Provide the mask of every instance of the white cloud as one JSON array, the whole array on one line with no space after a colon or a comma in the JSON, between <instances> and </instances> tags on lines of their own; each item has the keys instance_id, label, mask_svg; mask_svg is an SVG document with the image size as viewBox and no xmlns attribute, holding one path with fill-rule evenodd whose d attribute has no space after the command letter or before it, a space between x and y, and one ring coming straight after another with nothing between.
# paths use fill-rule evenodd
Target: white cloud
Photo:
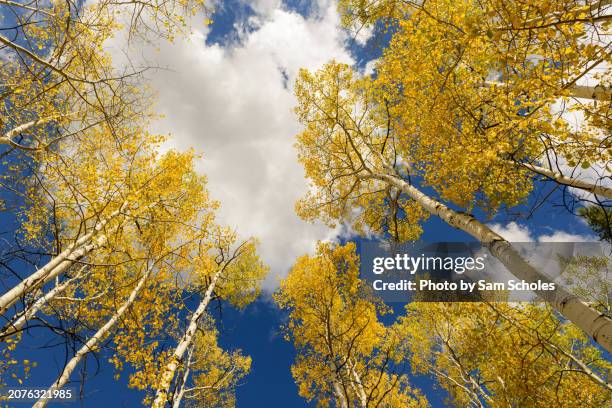
<instances>
[{"instance_id":1,"label":"white cloud","mask_svg":"<svg viewBox=\"0 0 612 408\"><path fill-rule=\"evenodd\" d=\"M597 238L591 235L582 235L572 234L562 231L554 231L550 234L542 235L538 237L538 242L597 242L598 240Z\"/></svg>"},{"instance_id":2,"label":"white cloud","mask_svg":"<svg viewBox=\"0 0 612 408\"><path fill-rule=\"evenodd\" d=\"M262 16L266 16L270 14L274 11L281 8L282 4L282 0L253 0L247 1L245 0L244 2L252 7L256 14Z\"/></svg>"},{"instance_id":3,"label":"white cloud","mask_svg":"<svg viewBox=\"0 0 612 408\"><path fill-rule=\"evenodd\" d=\"M530 233L528 228L520 225L515 222L511 222L506 225L496 224L492 224L488 226L495 232L500 235L505 239L510 242L533 242L534 240Z\"/></svg>"},{"instance_id":4,"label":"white cloud","mask_svg":"<svg viewBox=\"0 0 612 408\"><path fill-rule=\"evenodd\" d=\"M364 46L368 43L369 40L373 37L374 33L374 26L361 26L359 27L355 27L353 31L354 33L354 38L357 44Z\"/></svg>"},{"instance_id":5,"label":"white cloud","mask_svg":"<svg viewBox=\"0 0 612 408\"><path fill-rule=\"evenodd\" d=\"M248 23L251 29L239 34L239 43L227 46L204 44L209 31L203 26L194 26L194 33L189 40L178 39L172 44L162 44L158 50L145 46L139 52L148 64L168 68L154 71L149 77L158 94L157 111L165 117L154 124L152 131L172 134L170 145L181 149L193 147L205 155L198 168L208 176L211 194L222 203L219 215L222 222L236 227L242 236L255 236L261 240L261 255L271 267L271 273L265 286L270 289L276 286L277 276L284 275L297 256L313 250L316 239L333 239L337 233L321 225L311 225L299 219L294 211L295 201L305 193L307 186L293 146L296 135L301 129L292 110L296 103L292 87L300 67L315 69L331 59L354 63L345 46L346 40L340 26L335 2L322 2L317 12L308 17L282 9L278 0L258 0L252 6L258 14Z\"/></svg>"},{"instance_id":6,"label":"white cloud","mask_svg":"<svg viewBox=\"0 0 612 408\"><path fill-rule=\"evenodd\" d=\"M560 242L575 242L598 242L598 238L593 235L583 235L567 233L567 232L559 230L552 230L550 233L542 234L535 239L532 233L527 226L517 224L516 222L511 222L505 225L499 224L490 224L489 227L495 232L500 235L509 242L537 242L541 243Z\"/></svg>"},{"instance_id":7,"label":"white cloud","mask_svg":"<svg viewBox=\"0 0 612 408\"><path fill-rule=\"evenodd\" d=\"M363 74L366 76L370 76L373 74L374 74L377 63L379 62L378 59L372 59L366 63L364 67Z\"/></svg>"}]
</instances>

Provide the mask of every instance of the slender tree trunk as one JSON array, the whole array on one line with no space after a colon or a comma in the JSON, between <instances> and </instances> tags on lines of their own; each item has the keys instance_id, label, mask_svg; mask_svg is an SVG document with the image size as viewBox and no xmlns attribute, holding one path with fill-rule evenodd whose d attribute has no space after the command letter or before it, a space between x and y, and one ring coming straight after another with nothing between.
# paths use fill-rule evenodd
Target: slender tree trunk
<instances>
[{"instance_id":1,"label":"slender tree trunk","mask_svg":"<svg viewBox=\"0 0 612 408\"><path fill-rule=\"evenodd\" d=\"M336 355L333 346L333 341L331 331L331 316L329 313L325 320L325 336L328 353L329 368L333 371L334 378L332 381L333 389L333 393L335 396L337 405L341 408L349 408L351 404L350 397L345 382L340 374L340 369L335 359Z\"/></svg>"},{"instance_id":2,"label":"slender tree trunk","mask_svg":"<svg viewBox=\"0 0 612 408\"><path fill-rule=\"evenodd\" d=\"M213 276L203 298L198 307L191 317L190 322L186 330L178 344L174 352L161 375L155 399L152 405L153 408L163 408L168 400L168 392L172 381L179 366L186 352L192 345L199 321L206 309L212 297L213 292L217 282L224 269L219 269Z\"/></svg>"},{"instance_id":3,"label":"slender tree trunk","mask_svg":"<svg viewBox=\"0 0 612 408\"><path fill-rule=\"evenodd\" d=\"M333 384L334 393L336 398L336 402L340 408L348 408L348 404L345 398L341 388L337 381L334 381Z\"/></svg>"},{"instance_id":4,"label":"slender tree trunk","mask_svg":"<svg viewBox=\"0 0 612 408\"><path fill-rule=\"evenodd\" d=\"M451 345L448 338L445 339L439 332L438 335L442 340L450 356L449 359L457 368L462 379L465 385L471 389L472 391L471 395L473 395L479 406L484 408L486 406L481 402L481 397L490 403L492 402L490 396L466 369L459 359Z\"/></svg>"},{"instance_id":5,"label":"slender tree trunk","mask_svg":"<svg viewBox=\"0 0 612 408\"><path fill-rule=\"evenodd\" d=\"M41 118L19 125L8 131L4 135L0 136L0 144L7 144L20 149L34 151L39 150L45 147L45 146L30 147L21 145L13 141L13 138L19 134L28 130L33 127L41 125L63 117L73 116L75 113L67 115L54 115L47 117Z\"/></svg>"},{"instance_id":6,"label":"slender tree trunk","mask_svg":"<svg viewBox=\"0 0 612 408\"><path fill-rule=\"evenodd\" d=\"M113 212L106 218L98 222L92 230L80 238L59 254L52 259L45 265L19 283L0 297L0 315L5 314L9 307L16 303L20 297L43 285L58 276L76 262L75 261L89 253L95 249L105 244L107 237L103 235L94 240L95 235L101 231L110 221L120 214L126 205L124 202L121 208Z\"/></svg>"},{"instance_id":7,"label":"slender tree trunk","mask_svg":"<svg viewBox=\"0 0 612 408\"><path fill-rule=\"evenodd\" d=\"M470 388L459 382L455 379L439 370L433 367L429 370L433 375L439 378L444 379L450 382L455 386L465 391L468 395L470 400L475 407L482 408L486 408L480 400L478 395Z\"/></svg>"},{"instance_id":8,"label":"slender tree trunk","mask_svg":"<svg viewBox=\"0 0 612 408\"><path fill-rule=\"evenodd\" d=\"M571 92L570 95L577 98L590 99L600 101L609 101L612 96L612 89L601 86L592 86L578 85L574 85L570 88Z\"/></svg>"},{"instance_id":9,"label":"slender tree trunk","mask_svg":"<svg viewBox=\"0 0 612 408\"><path fill-rule=\"evenodd\" d=\"M368 397L363 387L363 382L362 384L361 378L355 369L355 367L350 358L347 363L347 367L350 372L350 376L352 376L354 381L355 385L356 392L360 400L362 408L368 408Z\"/></svg>"},{"instance_id":10,"label":"slender tree trunk","mask_svg":"<svg viewBox=\"0 0 612 408\"><path fill-rule=\"evenodd\" d=\"M450 225L471 235L487 246L490 251L515 277L530 282L550 282L549 278L532 267L512 246L509 242L471 215L455 211L428 196L396 175L384 174L372 174L361 178L379 180L389 184L399 189L417 202L427 211L431 214L437 216ZM612 320L588 305L578 297L557 285L557 291L534 291L540 298L548 302L560 313L589 335L608 352L612 352Z\"/></svg>"},{"instance_id":11,"label":"slender tree trunk","mask_svg":"<svg viewBox=\"0 0 612 408\"><path fill-rule=\"evenodd\" d=\"M95 350L98 346L115 326L133 303L142 290L153 269L149 267L140 279L128 298L119 308L111 318L83 345L66 365L62 373L55 382L49 389L51 392L64 386L68 381L71 375L84 356L91 351ZM32 408L42 408L46 406L49 400L40 398Z\"/></svg>"},{"instance_id":12,"label":"slender tree trunk","mask_svg":"<svg viewBox=\"0 0 612 408\"><path fill-rule=\"evenodd\" d=\"M3 314L23 296L42 286L51 281L64 272L82 258L94 250L102 246L106 243L106 236L100 236L95 241L72 250L66 254L62 253L53 259L43 267L38 270L0 297L0 314Z\"/></svg>"},{"instance_id":13,"label":"slender tree trunk","mask_svg":"<svg viewBox=\"0 0 612 408\"><path fill-rule=\"evenodd\" d=\"M172 403L172 408L179 408L186 389L186 385L190 374L190 369L193 352L193 346L189 349L187 361L179 389L175 392Z\"/></svg>"},{"instance_id":14,"label":"slender tree trunk","mask_svg":"<svg viewBox=\"0 0 612 408\"><path fill-rule=\"evenodd\" d=\"M547 177L552 180L560 184L584 190L608 199L612 199L612 189L604 186L595 184L569 177L567 177L560 173L544 167L538 166L528 163L514 162L534 172Z\"/></svg>"},{"instance_id":15,"label":"slender tree trunk","mask_svg":"<svg viewBox=\"0 0 612 408\"><path fill-rule=\"evenodd\" d=\"M0 330L0 339L10 336L21 330L27 321L31 319L39 312L42 307L61 293L73 282L80 277L82 273L88 266L84 264L73 278L67 280L56 286L41 296L29 307L16 316Z\"/></svg>"}]
</instances>

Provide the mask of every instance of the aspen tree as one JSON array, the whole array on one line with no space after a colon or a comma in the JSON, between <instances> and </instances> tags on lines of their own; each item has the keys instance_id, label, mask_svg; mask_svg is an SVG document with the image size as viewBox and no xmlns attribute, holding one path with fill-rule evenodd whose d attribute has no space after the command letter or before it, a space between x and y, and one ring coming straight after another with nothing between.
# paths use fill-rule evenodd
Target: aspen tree
<instances>
[{"instance_id":1,"label":"aspen tree","mask_svg":"<svg viewBox=\"0 0 612 408\"><path fill-rule=\"evenodd\" d=\"M4 0L0 4L0 10L4 16L0 38L0 49L4 55L0 61L0 76L2 85L0 95L0 145L7 145L10 149L42 155L49 149L54 149L59 141L78 137L82 132L101 124L118 131L122 127L152 114L147 108L150 97L141 85L141 74L146 68L137 68L129 64L125 67L115 67L110 55L105 49L106 43L126 30L130 39L137 37L144 40L165 38L170 39L189 30L187 18L204 9L203 0L169 0L120 1L108 0L81 3L35 1L26 3ZM125 49L128 58L132 50Z\"/></svg>"},{"instance_id":2,"label":"aspen tree","mask_svg":"<svg viewBox=\"0 0 612 408\"><path fill-rule=\"evenodd\" d=\"M169 399L168 393L172 382L177 372L183 363L186 355L194 341L199 322L203 317L210 302L215 297L225 300L237 307L242 308L255 299L258 295L260 282L268 271L256 254L256 243L253 239L245 241L233 248L232 247L236 239L236 234L225 228L219 228L215 241L211 246L199 248L193 272L194 288L199 288L202 298L195 311L191 314L185 330L165 365L159 372L157 388L152 406L162 408Z\"/></svg>"},{"instance_id":3,"label":"aspen tree","mask_svg":"<svg viewBox=\"0 0 612 408\"><path fill-rule=\"evenodd\" d=\"M319 406L358 407L427 407L426 400L408 384L407 376L400 373L404 361L397 337L380 322L379 317L388 312L385 306L368 292L367 287L358 277L358 260L353 243L341 246L319 243L315 256L300 256L275 295L275 299L281 308L289 311L289 322L286 327L288 340L292 340L299 354L292 368L292 374L298 386L300 395L309 401L316 400Z\"/></svg>"},{"instance_id":4,"label":"aspen tree","mask_svg":"<svg viewBox=\"0 0 612 408\"><path fill-rule=\"evenodd\" d=\"M143 243L152 249L151 254L143 253L141 257L135 258L136 251L132 251L133 258L144 260L122 264L110 269L111 276L105 276L96 282L90 277L87 283L89 287L83 286L78 290L87 294L92 292L93 287L99 287L106 281L115 281L112 287L114 296L106 295L99 301L97 297L86 295L82 298L56 297L55 301L72 303L73 307L68 306L68 313L89 321L86 326L95 326L99 323L99 328L84 343L71 359L66 364L57 380L51 385L50 390L59 389L65 385L76 368L88 354L99 350L103 341L119 329L123 335L115 337L114 341L120 350L124 349L145 359L151 357L143 354L147 351L152 352L151 345L145 346L145 338L155 338L164 328L168 329L173 321L165 316L175 305L172 293L174 287L168 283L185 265L184 258L192 250L195 243L205 238L209 225L200 225L201 232L191 235L188 228L180 228L169 243L151 241ZM47 400L42 399L37 402L37 407L46 406ZM155 300L161 298L165 301L160 305L155 304ZM124 300L120 299L121 294L126 294ZM182 224L190 220L183 219ZM131 280L134 284L125 284ZM146 334L142 328L147 327ZM137 338L132 338L135 333Z\"/></svg>"},{"instance_id":5,"label":"aspen tree","mask_svg":"<svg viewBox=\"0 0 612 408\"><path fill-rule=\"evenodd\" d=\"M23 323L22 317L30 319L36 314L57 314L64 323L73 322L73 330L84 343L77 348L50 389L61 388L69 381L75 370L88 354L98 352L112 341L114 352L111 361L120 369L124 362L134 365L150 367L155 360L160 336L178 323L170 310L180 310L182 299L176 292L184 289L173 284L179 275L189 271L193 251L212 246L207 242L214 237L213 218L217 203L209 199L204 178L195 173L193 152L181 153L171 151L161 156L139 151L139 167L127 167L130 184L146 186L134 195L134 202L153 200L160 206L151 207L120 227L108 240L114 244L91 253L74 263L73 268L83 263L88 269L87 274L82 276L78 270L58 283L56 287L45 293L16 319L16 324L7 326L8 332L2 332L6 337L15 334ZM63 224L69 229L72 221L69 217ZM82 194L88 185L82 184L79 189ZM40 400L37 406L44 406L48 400ZM57 189L55 197L62 195Z\"/></svg>"},{"instance_id":6,"label":"aspen tree","mask_svg":"<svg viewBox=\"0 0 612 408\"><path fill-rule=\"evenodd\" d=\"M96 202L113 207L113 201L119 205L128 199L135 209L142 205L143 210L131 213L111 231L100 231L107 234L106 245L77 259L72 259L67 276L58 273L56 287L46 292L45 285L39 285L39 290L30 292L40 297L26 306L2 331L2 335L9 338L13 348L19 340L19 332L29 320L52 316L68 324L83 342L82 346L76 343L76 352L54 386L58 388L63 385L86 355L97 350L109 340L113 342L116 350L113 360L120 367L122 360L132 364L132 359L147 362L155 359L156 341L148 341L171 327L175 322L169 312L173 308L180 308L180 298L174 294L176 287L170 284L187 265L184 260L196 246L195 242L208 239L217 203L209 199L204 177L195 173L193 152L179 153L171 150L160 157L155 151L155 143L145 148L148 138L144 138L141 146L123 150L123 155L103 149L88 149L85 145L80 160L68 163L59 171L48 171L46 180L54 187L50 192L55 211L56 221L60 226L58 241L71 245L87 225L87 213ZM156 267L154 277L136 288L131 296L127 282L136 282L133 271L140 268L144 260L156 260L165 253L172 254L172 263L167 256L163 257L163 268ZM37 231L36 224L41 217L35 212L28 211L25 230ZM45 200L37 200L33 210L46 210ZM89 268L85 276L79 276L78 270L83 264ZM103 138L92 138L102 143ZM117 309L122 302L126 307ZM129 310L129 318L123 315ZM144 333L142 324L148 329Z\"/></svg>"},{"instance_id":7,"label":"aspen tree","mask_svg":"<svg viewBox=\"0 0 612 408\"><path fill-rule=\"evenodd\" d=\"M152 269L147 267L140 278L127 300L122 304L108 321L91 337L87 341L76 353L74 357L67 362L60 375L49 389L50 393L54 390L62 388L69 380L71 375L86 354L96 350L104 339L124 315L128 309L134 302L139 294L143 289L147 280L150 276ZM47 404L49 399L40 399L32 406L36 408L44 408Z\"/></svg>"},{"instance_id":8,"label":"aspen tree","mask_svg":"<svg viewBox=\"0 0 612 408\"><path fill-rule=\"evenodd\" d=\"M172 398L172 408L178 408L182 405L192 407L215 407L228 408L235 407L236 403L235 391L239 381L250 371L251 357L241 355L240 350L229 352L224 350L217 344L218 332L214 325L214 320L209 317L201 320L192 346L188 353L180 378L176 383Z\"/></svg>"},{"instance_id":9,"label":"aspen tree","mask_svg":"<svg viewBox=\"0 0 612 408\"><path fill-rule=\"evenodd\" d=\"M426 177L434 168L424 171L422 161L415 161L413 138L398 137L396 123L384 100L384 93L368 78L356 79L351 69L344 64L330 63L316 73L301 71L295 88L298 100L297 115L306 128L298 137L297 146L300 160L312 185L310 193L296 205L298 213L307 219L319 218L331 225L339 221L348 221L358 230L379 229L388 225L401 225L402 234L395 237L399 242L414 239L420 235L419 221L427 214L436 216L451 226L462 230L482 242L491 252L514 275L529 282L549 281L545 275L528 264L506 240L470 214L452 209L440 200L426 194L415 185L419 177ZM580 299L563 288L559 288L554 293L543 291L536 292L543 300L547 301L560 313L579 327L607 350L612 350L612 321ZM492 184L488 174L483 174L485 185L495 188L498 204L514 205L530 188L529 182L505 172L495 173L504 183ZM449 174L444 187L449 191L441 197L470 195L474 184L478 185L482 179ZM378 209L373 217L368 208L373 206ZM390 234L395 235L393 229L387 229Z\"/></svg>"},{"instance_id":10,"label":"aspen tree","mask_svg":"<svg viewBox=\"0 0 612 408\"><path fill-rule=\"evenodd\" d=\"M47 304L65 291L73 284L82 277L87 275L86 270L88 269L88 265L82 265L74 275L61 282L56 282L55 286L47 292L40 295L30 306L18 313L6 323L0 331L0 339L10 336L22 330L29 320L32 320Z\"/></svg>"},{"instance_id":11,"label":"aspen tree","mask_svg":"<svg viewBox=\"0 0 612 408\"><path fill-rule=\"evenodd\" d=\"M27 195L34 189L41 190L43 195L53 195L56 188L51 180L67 185L67 161L73 164L80 159L85 147L97 149L104 143L109 147L141 144L146 142L139 135L149 113L142 100L145 96L136 80L139 73L136 69L121 71L113 67L110 55L104 51L105 43L122 29L121 24L126 16L132 16L128 30L131 36L137 35L145 39L152 35L170 38L189 29L184 16L194 14L204 6L201 0L158 1L105 1L77 4L69 2L26 2L0 1L0 7L7 19L0 41L3 57L0 62L2 81L0 120L0 143L10 147L2 156L11 151L34 152L33 156L25 156L24 162L31 165L27 174L44 181L44 186L28 187ZM85 230L48 262L0 298L0 313L4 314L20 297L59 276L78 260L107 244L108 233L119 230L118 221L137 216L128 201L100 203L102 210L92 205L93 214L81 214ZM3 186L22 181L23 172L11 178L3 176ZM73 186L74 201L88 200ZM30 222L28 234L33 236L37 231ZM78 165L79 171L93 171L97 166L87 169ZM40 221L45 222L43 211L37 215ZM82 203L78 202L73 209L78 212ZM92 137L104 140L92 143ZM122 167L118 161L114 171ZM129 150L117 154L131 154ZM128 139L136 134L135 140Z\"/></svg>"},{"instance_id":12,"label":"aspen tree","mask_svg":"<svg viewBox=\"0 0 612 408\"><path fill-rule=\"evenodd\" d=\"M93 132L88 142L79 144L74 152L74 159L64 158L60 160L47 162L40 172L43 186L35 185L36 190L32 192L32 203L25 210L25 238L40 242L44 248L49 244L40 238L41 224L47 223L47 216L52 215L55 223L57 248L66 247L42 267L0 296L0 303L3 313L21 297L56 278L81 259L105 247L120 246L153 238L163 238L164 234L172 234L180 224L172 216L184 212L185 219L189 219L190 213L217 207L216 203L210 201L200 184L203 180L192 171L193 153L179 154L171 151L163 157L156 168L153 164L157 155L153 150L160 138L144 137L138 144L130 143L128 138L124 139L123 149L119 150L107 145L98 132ZM187 194L194 194L193 199L201 198L201 203L184 199ZM159 217L157 228L152 226Z\"/></svg>"},{"instance_id":13,"label":"aspen tree","mask_svg":"<svg viewBox=\"0 0 612 408\"><path fill-rule=\"evenodd\" d=\"M69 324L74 352L50 389L63 387L89 354L112 350L111 361L120 372L125 363L139 371L130 375L130 386L142 389L156 387L155 381L143 386L142 379L158 378L160 360L166 365L169 355L160 352L160 338L180 325L174 313L182 309L181 284L173 284L193 271L189 262L195 252L222 248L220 256L201 256L197 287L204 288L202 311L213 298L223 298L240 307L253 299L266 269L255 256L253 241L240 246L240 256L234 260L227 246L236 238L226 232L212 239L213 213L218 204L208 198L204 179L193 170L194 152L157 154L161 137L148 134L145 129L151 115L149 94L140 81L143 69L131 67L118 69L104 48L109 40L127 31L130 42L164 38L169 40L189 30L188 19L204 8L201 0L100 1L91 3L41 2L22 3L0 0L0 10L15 17L14 27L2 27L0 69L0 146L0 158L12 153L11 162L17 163L15 174L0 174L3 189L15 192L24 203L18 214L23 224L20 238L46 255L30 276L23 270L0 297L0 312L9 319L0 334L7 345L7 362L0 367L2 375L15 371L18 363L9 357L32 320L64 334L49 318ZM186 400L201 396L204 401L230 401L235 381L247 372L250 361L236 353L229 356L214 348L212 353L224 361L213 362L200 358L194 372L212 373L230 364L236 368L218 384L210 384L198 374L192 381L195 387L224 387L215 398L195 389L184 390ZM190 336L185 341L191 346L200 342L189 324ZM203 313L195 313L191 320L197 324ZM24 374L31 367L24 361ZM18 312L7 316L12 307ZM16 181L21 189L12 189ZM36 406L47 404L41 399Z\"/></svg>"},{"instance_id":14,"label":"aspen tree","mask_svg":"<svg viewBox=\"0 0 612 408\"><path fill-rule=\"evenodd\" d=\"M174 287L168 283L183 265L182 258L190 251L193 240L201 237L192 238L181 236L181 242L174 248L166 249L153 255L145 256L143 261L123 264L128 267L110 268L111 275L95 282L90 278L85 286L79 287L79 291L84 292L85 296L81 298L64 296L54 298L55 308L64 308L67 315L78 316L78 323L83 323L87 327L98 327L96 331L84 340L83 344L66 364L55 382L50 386L50 390L59 389L66 385L74 371L89 353L94 353L101 349L105 340L112 338L118 350L115 359L123 357L121 353L128 350L142 360L151 359L156 341L147 342L147 339L153 339L161 335L162 330L168 330L174 321L166 316L172 308L179 308L181 304L176 304L177 297L172 296ZM114 281L111 287L113 294L102 292L102 297L89 295L95 286L99 287L106 281ZM46 406L47 400L38 400L38 407ZM159 305L154 301L160 298L165 300Z\"/></svg>"},{"instance_id":15,"label":"aspen tree","mask_svg":"<svg viewBox=\"0 0 612 408\"><path fill-rule=\"evenodd\" d=\"M413 373L432 375L447 392L453 405L469 407L544 406L548 405L565 407L586 406L607 406L612 398L612 385L608 380L610 364L598 349L591 345L587 337L569 323L559 321L550 308L526 304L515 305L503 303L416 303L406 306L407 312L395 326L399 334L405 336L404 347L410 359Z\"/></svg>"},{"instance_id":16,"label":"aspen tree","mask_svg":"<svg viewBox=\"0 0 612 408\"><path fill-rule=\"evenodd\" d=\"M413 1L381 1L365 2L348 0L340 2L346 24L373 24L384 22L393 26L393 37L376 68L379 83L389 91L386 99L396 121L396 131L414 140L413 158L427 164L426 180L446 198L464 206L480 204L477 196L484 195L493 211L504 193L496 185L503 185L505 177L526 178L526 169L534 176L595 194L603 200L612 198L609 177L610 144L609 135L611 90L610 83L610 44L606 32L612 20L609 1L589 2L568 0L548 1L505 1L489 0L476 3L439 0L423 2ZM577 129L573 120L563 115L570 112L586 118ZM594 177L577 176L581 170L590 169ZM590 77L590 85L581 85L579 81ZM462 183L460 195L453 186Z\"/></svg>"}]
</instances>

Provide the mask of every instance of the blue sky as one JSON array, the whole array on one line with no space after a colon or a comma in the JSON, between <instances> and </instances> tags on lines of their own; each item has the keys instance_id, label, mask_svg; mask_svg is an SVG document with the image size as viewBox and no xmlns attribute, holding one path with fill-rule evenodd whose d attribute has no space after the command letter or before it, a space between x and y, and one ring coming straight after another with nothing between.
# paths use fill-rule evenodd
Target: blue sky
<instances>
[{"instance_id":1,"label":"blue sky","mask_svg":"<svg viewBox=\"0 0 612 408\"><path fill-rule=\"evenodd\" d=\"M212 26L206 27L195 21L195 30L189 41L178 40L173 44L161 44L159 51L142 47L142 57L168 69L151 74L152 85L159 88L159 111L166 116L154 125L156 131L173 134L168 147L186 148L192 146L205 153L199 169L209 176L211 193L221 201L221 220L237 227L241 234L258 236L262 243L262 255L272 269L265 286L267 293L274 290L279 278L285 274L296 256L313 250L316 239L333 239L340 231L300 221L293 211L294 201L307 189L301 170L295 161L292 138L300 129L290 110L294 101L291 88L298 68L304 66L313 69L332 58L355 64L362 70L370 69L368 63L377 53L361 39L352 39L339 28L334 2L330 0L281 2L274 0L259 0L246 3L240 0L231 0L217 5ZM278 333L284 317L269 300L261 299L240 312L226 307L218 318L222 345L229 349L239 348L253 357L252 372L238 389L237 407L304 407L309 405L299 397L289 371L294 355L293 347ZM547 204L539 209L526 223L514 224L514 215L503 213L489 221L510 240L539 239L586 239L591 233L584 223L571 216L563 206ZM127 387L125 374L117 381L113 380L113 369L102 354L97 362L92 357L87 360L85 396L79 405L87 407L138 407L143 395ZM64 358L63 344L53 344L53 338L42 329L27 334L16 356L40 362L28 385L45 387L55 378ZM463 241L471 238L431 217L425 224L423 238L427 241ZM413 379L413 385L420 386L434 407L443 406L444 394L427 377ZM13 228L7 216L0 219L4 230ZM561 192L555 192L551 201L561 204Z\"/></svg>"}]
</instances>

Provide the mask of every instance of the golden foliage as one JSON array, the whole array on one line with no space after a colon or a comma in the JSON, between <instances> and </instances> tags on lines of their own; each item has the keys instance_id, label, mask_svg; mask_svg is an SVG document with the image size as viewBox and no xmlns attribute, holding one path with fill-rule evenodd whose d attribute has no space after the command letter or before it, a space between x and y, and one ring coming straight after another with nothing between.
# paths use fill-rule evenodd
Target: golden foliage
<instances>
[{"instance_id":1,"label":"golden foliage","mask_svg":"<svg viewBox=\"0 0 612 408\"><path fill-rule=\"evenodd\" d=\"M419 407L427 406L426 401L417 390L411 388L406 375L401 373L401 368L405 361L398 345L398 338L380 322L379 317L390 311L373 297L358 276L358 260L353 243L341 247L320 242L315 256L304 256L298 259L276 294L275 299L281 308L289 311L289 321L287 325L287 339L292 340L298 352L292 371L301 395L309 401L316 400L319 406L327 407L331 405L350 407L354 406Z\"/></svg>"},{"instance_id":2,"label":"golden foliage","mask_svg":"<svg viewBox=\"0 0 612 408\"><path fill-rule=\"evenodd\" d=\"M608 379L610 364L602 354L583 333L570 323L560 321L549 308L533 304L483 303L412 303L406 307L406 316L402 317L395 329L404 336L404 350L409 354L413 373L432 373L449 394L451 404L459 406L489 406L493 407L512 406L530 407L551 406L567 407L588 406L607 407L612 397Z\"/></svg>"}]
</instances>

